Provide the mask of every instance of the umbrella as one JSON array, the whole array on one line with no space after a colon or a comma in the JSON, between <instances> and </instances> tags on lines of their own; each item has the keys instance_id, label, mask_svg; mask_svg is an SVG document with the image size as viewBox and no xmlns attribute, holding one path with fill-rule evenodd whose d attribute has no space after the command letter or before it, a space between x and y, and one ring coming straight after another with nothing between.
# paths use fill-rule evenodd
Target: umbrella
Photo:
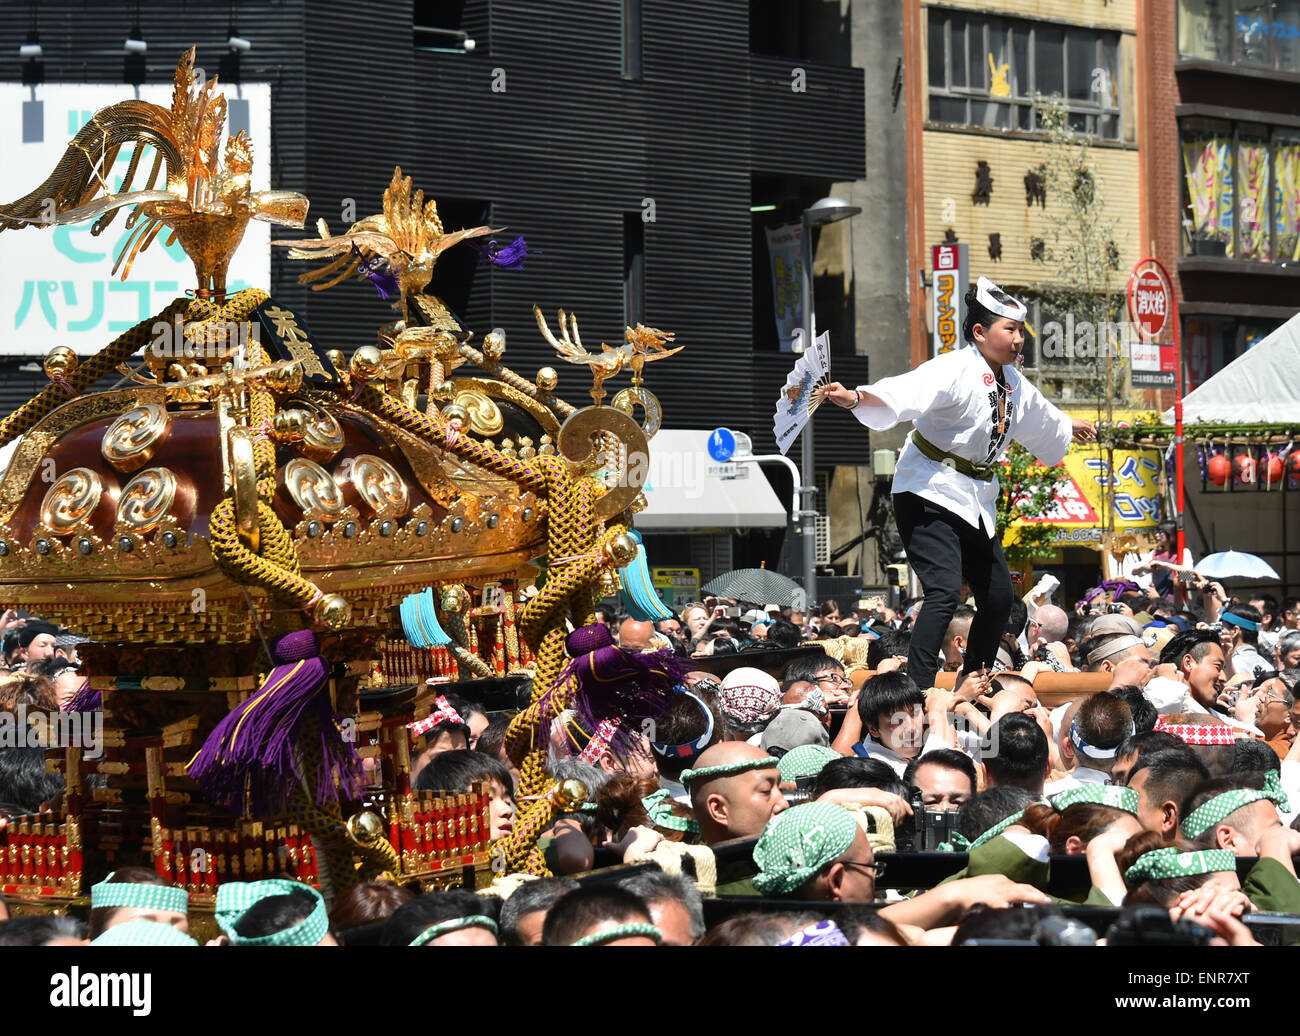
<instances>
[{"instance_id":1,"label":"umbrella","mask_svg":"<svg viewBox=\"0 0 1300 1036\"><path fill-rule=\"evenodd\" d=\"M764 605L772 604L784 607L792 605L798 595L804 594L801 586L790 578L768 569L740 569L721 575L704 586L704 592L717 596Z\"/></svg>"},{"instance_id":2,"label":"umbrella","mask_svg":"<svg viewBox=\"0 0 1300 1036\"><path fill-rule=\"evenodd\" d=\"M1211 579L1225 579L1232 578L1281 580L1278 574L1264 559L1252 554L1230 550L1211 554L1203 558L1193 569L1198 574Z\"/></svg>"}]
</instances>

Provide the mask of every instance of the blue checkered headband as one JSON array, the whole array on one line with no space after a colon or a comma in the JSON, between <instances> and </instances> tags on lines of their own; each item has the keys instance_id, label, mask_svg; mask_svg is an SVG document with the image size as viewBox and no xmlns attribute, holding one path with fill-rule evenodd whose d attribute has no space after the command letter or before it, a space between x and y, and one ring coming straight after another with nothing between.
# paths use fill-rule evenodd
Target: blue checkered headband
<instances>
[{"instance_id":1,"label":"blue checkered headband","mask_svg":"<svg viewBox=\"0 0 1300 1036\"><path fill-rule=\"evenodd\" d=\"M323 897L317 890L303 883L281 879L267 879L253 882L227 882L218 886L215 910L215 919L233 945L316 946L328 931L328 918ZM241 937L235 931L235 925L241 916L256 903L266 898L304 892L315 898L315 907L309 916L288 929L259 937Z\"/></svg>"},{"instance_id":2,"label":"blue checkered headband","mask_svg":"<svg viewBox=\"0 0 1300 1036\"><path fill-rule=\"evenodd\" d=\"M188 891L174 886L123 882L112 882L113 871L103 881L91 887L91 908L129 908L180 913L188 913Z\"/></svg>"}]
</instances>

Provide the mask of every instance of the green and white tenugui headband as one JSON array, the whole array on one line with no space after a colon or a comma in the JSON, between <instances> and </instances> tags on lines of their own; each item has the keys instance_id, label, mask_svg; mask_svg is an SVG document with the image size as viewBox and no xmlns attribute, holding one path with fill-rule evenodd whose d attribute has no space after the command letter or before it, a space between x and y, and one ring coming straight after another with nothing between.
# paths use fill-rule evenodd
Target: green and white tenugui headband
<instances>
[{"instance_id":1,"label":"green and white tenugui headband","mask_svg":"<svg viewBox=\"0 0 1300 1036\"><path fill-rule=\"evenodd\" d=\"M1062 812L1068 807L1082 803L1092 803L1124 811L1136 816L1139 802L1138 794L1132 788L1095 784L1084 784L1060 793L1051 798L1051 804L1057 812Z\"/></svg>"},{"instance_id":2,"label":"green and white tenugui headband","mask_svg":"<svg viewBox=\"0 0 1300 1036\"><path fill-rule=\"evenodd\" d=\"M699 780L733 776L746 772L759 769L776 769L779 761L771 756L726 764L722 764L694 769L686 769L682 771L679 778L682 784L686 785Z\"/></svg>"},{"instance_id":3,"label":"green and white tenugui headband","mask_svg":"<svg viewBox=\"0 0 1300 1036\"><path fill-rule=\"evenodd\" d=\"M698 823L692 818L678 816L674 814L668 801L669 793L668 789L661 789L641 799L641 803L651 823L663 829L697 834L701 831Z\"/></svg>"},{"instance_id":4,"label":"green and white tenugui headband","mask_svg":"<svg viewBox=\"0 0 1300 1036\"><path fill-rule=\"evenodd\" d=\"M328 930L328 919L324 899L317 890L303 883L281 879L266 879L253 882L227 882L218 886L215 909L215 918L232 945L317 946ZM315 907L310 915L289 929L259 937L241 937L235 933L235 924L244 913L262 899L304 891L315 899Z\"/></svg>"},{"instance_id":5,"label":"green and white tenugui headband","mask_svg":"<svg viewBox=\"0 0 1300 1036\"><path fill-rule=\"evenodd\" d=\"M1236 870L1236 856L1231 850L1219 849L1180 852L1176 847L1167 847L1142 854L1124 874L1125 881L1131 884L1149 880L1162 880Z\"/></svg>"},{"instance_id":6,"label":"green and white tenugui headband","mask_svg":"<svg viewBox=\"0 0 1300 1036\"><path fill-rule=\"evenodd\" d=\"M579 939L569 945L574 946L592 946L607 943L621 938L643 936L652 939L656 945L662 945L662 934L656 926L643 922L632 922L617 925Z\"/></svg>"},{"instance_id":7,"label":"green and white tenugui headband","mask_svg":"<svg viewBox=\"0 0 1300 1036\"><path fill-rule=\"evenodd\" d=\"M1182 822L1182 832L1188 839L1196 839L1237 810L1261 800L1271 800L1281 812L1289 812L1289 801L1281 785L1278 771L1270 770L1265 773L1263 789L1234 789L1211 798L1189 814Z\"/></svg>"},{"instance_id":8,"label":"green and white tenugui headband","mask_svg":"<svg viewBox=\"0 0 1300 1036\"><path fill-rule=\"evenodd\" d=\"M468 915L462 917L454 918L438 923L423 931L410 942L410 946L421 946L437 938L450 932L472 927L481 927L486 929L494 935L498 934L498 926L496 922L486 915Z\"/></svg>"},{"instance_id":9,"label":"green and white tenugui headband","mask_svg":"<svg viewBox=\"0 0 1300 1036\"><path fill-rule=\"evenodd\" d=\"M91 945L132 946L198 946L198 941L171 925L140 918L136 918L121 924L113 925L91 941Z\"/></svg>"},{"instance_id":10,"label":"green and white tenugui headband","mask_svg":"<svg viewBox=\"0 0 1300 1036\"><path fill-rule=\"evenodd\" d=\"M174 886L123 882L112 882L113 871L103 881L91 887L91 908L131 908L182 913L188 913L188 891Z\"/></svg>"},{"instance_id":11,"label":"green and white tenugui headband","mask_svg":"<svg viewBox=\"0 0 1300 1036\"><path fill-rule=\"evenodd\" d=\"M973 840L969 840L959 832L953 832L950 842L941 843L936 849L940 852L968 852L985 844L1000 835L1006 830L1020 821L1025 811L1021 810L1005 818Z\"/></svg>"}]
</instances>

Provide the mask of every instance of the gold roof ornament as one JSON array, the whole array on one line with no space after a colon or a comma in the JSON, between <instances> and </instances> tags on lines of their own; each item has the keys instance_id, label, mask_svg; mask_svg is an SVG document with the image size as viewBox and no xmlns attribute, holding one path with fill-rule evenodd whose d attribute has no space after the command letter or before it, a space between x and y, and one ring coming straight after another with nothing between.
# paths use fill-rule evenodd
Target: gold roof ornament
<instances>
[{"instance_id":1,"label":"gold roof ornament","mask_svg":"<svg viewBox=\"0 0 1300 1036\"><path fill-rule=\"evenodd\" d=\"M128 234L112 271L127 278L136 256L148 248L165 226L171 230L168 245L178 240L195 267L199 297L224 296L228 266L250 219L301 227L310 204L302 194L286 191L256 191L251 190L252 144L242 131L226 141L222 160L218 156L226 119L226 99L216 91L217 77L201 80L195 75L195 48L188 49L177 64L171 108L133 99L101 109L76 134L52 174L39 186L21 199L0 207L0 230L31 225L73 224L94 218L93 235L106 230L122 207L135 207L127 220ZM107 187L119 151L129 143L135 145L119 194ZM154 163L142 189L132 190L145 148L155 149ZM164 185L156 188L159 172L164 172Z\"/></svg>"}]
</instances>

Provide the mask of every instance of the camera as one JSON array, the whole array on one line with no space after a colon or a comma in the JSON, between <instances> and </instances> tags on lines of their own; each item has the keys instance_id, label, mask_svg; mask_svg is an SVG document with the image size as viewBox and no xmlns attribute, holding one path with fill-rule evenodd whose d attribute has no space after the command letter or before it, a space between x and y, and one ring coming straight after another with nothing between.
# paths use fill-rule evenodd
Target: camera
<instances>
[{"instance_id":1,"label":"camera","mask_svg":"<svg viewBox=\"0 0 1300 1036\"><path fill-rule=\"evenodd\" d=\"M918 789L913 794L910 801L913 811L913 852L935 852L942 843L949 842L956 829L957 811L951 811L927 809L923 802L921 793Z\"/></svg>"},{"instance_id":2,"label":"camera","mask_svg":"<svg viewBox=\"0 0 1300 1036\"><path fill-rule=\"evenodd\" d=\"M1123 604L1114 603L1107 605L1106 614L1122 614L1124 608Z\"/></svg>"},{"instance_id":3,"label":"camera","mask_svg":"<svg viewBox=\"0 0 1300 1036\"><path fill-rule=\"evenodd\" d=\"M1107 932L1106 937L1108 946L1209 946L1214 933L1210 930L1186 919L1172 921L1167 910L1161 907L1145 905L1125 910Z\"/></svg>"}]
</instances>

